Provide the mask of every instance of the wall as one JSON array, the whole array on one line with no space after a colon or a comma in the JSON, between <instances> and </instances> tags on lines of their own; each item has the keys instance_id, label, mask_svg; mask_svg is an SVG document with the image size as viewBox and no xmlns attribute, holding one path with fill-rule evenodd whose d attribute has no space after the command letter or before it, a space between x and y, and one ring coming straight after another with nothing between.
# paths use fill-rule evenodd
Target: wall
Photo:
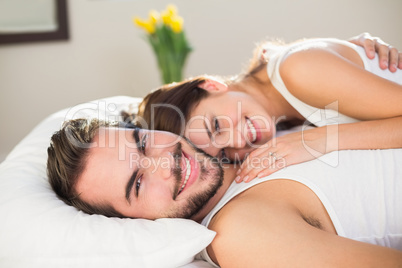
<instances>
[{"instance_id":1,"label":"wall","mask_svg":"<svg viewBox=\"0 0 402 268\"><path fill-rule=\"evenodd\" d=\"M286 42L305 37L335 37L344 39L366 31L378 36L402 50L402 17L399 13L402 9L402 1L398 0L279 0L254 0L244 1L222 0L204 0L200 1L182 0L163 1L159 0L68 0L69 21L71 38L66 42L49 42L0 46L0 144L0 161L36 125L48 115L63 108L94 99L116 95L129 95L142 97L150 90L158 86L160 81L154 57L149 46L141 37L142 32L131 24L132 15L147 16L149 9L163 10L169 2L175 3L185 20L185 28L194 49L188 60L186 77L205 73L227 75L238 73L250 57L255 42L267 37L282 37Z\"/></svg>"}]
</instances>

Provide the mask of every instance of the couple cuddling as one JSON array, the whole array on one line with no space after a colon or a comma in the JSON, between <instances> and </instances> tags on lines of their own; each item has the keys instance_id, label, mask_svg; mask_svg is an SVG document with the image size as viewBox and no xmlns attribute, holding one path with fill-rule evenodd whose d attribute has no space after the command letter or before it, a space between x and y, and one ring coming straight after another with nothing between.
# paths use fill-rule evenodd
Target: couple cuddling
<instances>
[{"instance_id":1,"label":"couple cuddling","mask_svg":"<svg viewBox=\"0 0 402 268\"><path fill-rule=\"evenodd\" d=\"M190 218L217 232L216 238L200 255L212 264L224 267L257 267L266 263L279 266L377 266L396 267L402 263L402 184L402 166L396 162L402 155L402 149L384 150L402 147L402 62L398 54L380 41L367 35L361 35L352 42L366 44L365 48L338 39L310 39L287 45L262 43L257 49L247 71L229 80L206 76L164 86L145 97L137 115L126 127L93 119L78 119L66 122L61 130L54 134L48 152L48 176L53 189L65 202L91 214L102 214L108 216L154 219L165 217ZM379 57L389 62L387 70ZM281 135L280 126L289 129ZM369 55L374 46L378 54Z\"/></svg>"}]
</instances>

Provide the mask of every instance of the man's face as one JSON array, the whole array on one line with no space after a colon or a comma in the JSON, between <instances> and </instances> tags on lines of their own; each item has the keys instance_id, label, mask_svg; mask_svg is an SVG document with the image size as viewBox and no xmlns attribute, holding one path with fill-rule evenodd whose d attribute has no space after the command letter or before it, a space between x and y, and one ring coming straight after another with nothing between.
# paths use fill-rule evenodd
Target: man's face
<instances>
[{"instance_id":1,"label":"man's face","mask_svg":"<svg viewBox=\"0 0 402 268\"><path fill-rule=\"evenodd\" d=\"M85 168L75 187L81 199L91 204L100 205L110 205L124 216L135 218L155 219L167 217L182 218L190 218L197 214L216 192L222 184L223 176L223 171L219 164L216 160L198 152L187 142L176 135L166 132L112 128L101 128L95 137L87 159Z\"/></svg>"}]
</instances>

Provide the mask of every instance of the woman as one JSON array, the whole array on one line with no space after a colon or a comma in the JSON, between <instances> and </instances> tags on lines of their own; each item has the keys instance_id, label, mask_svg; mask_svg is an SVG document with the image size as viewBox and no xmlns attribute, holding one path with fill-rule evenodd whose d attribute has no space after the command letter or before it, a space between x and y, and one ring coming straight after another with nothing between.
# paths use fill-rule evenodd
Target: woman
<instances>
[{"instance_id":1,"label":"woman","mask_svg":"<svg viewBox=\"0 0 402 268\"><path fill-rule=\"evenodd\" d=\"M311 39L287 45L264 43L258 47L249 68L246 73L223 82L215 77L200 77L176 84L167 85L147 95L141 104L136 122L144 127L169 131L186 136L198 147L213 156L227 157L233 161L242 161L248 155L247 161L243 162L236 181L248 181L256 176L266 176L285 166L310 160L335 150L356 149L381 149L402 147L402 71L396 68L395 62L399 60L398 68L402 68L402 61L393 48L389 55L392 62L389 66L391 70L381 70L375 54L375 60L369 60L364 53L364 49L345 41L334 39ZM302 130L276 137L276 125L302 125ZM360 44L370 40L372 45L376 39L364 34L354 39ZM307 129L305 122L311 123L317 127ZM387 46L376 46L379 51Z\"/></svg>"}]
</instances>

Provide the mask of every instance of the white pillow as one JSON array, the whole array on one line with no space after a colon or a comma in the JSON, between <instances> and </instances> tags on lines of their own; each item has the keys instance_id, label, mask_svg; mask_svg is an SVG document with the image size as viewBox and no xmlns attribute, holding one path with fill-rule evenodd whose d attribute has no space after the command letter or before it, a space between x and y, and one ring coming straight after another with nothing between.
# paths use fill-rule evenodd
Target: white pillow
<instances>
[{"instance_id":1,"label":"white pillow","mask_svg":"<svg viewBox=\"0 0 402 268\"><path fill-rule=\"evenodd\" d=\"M52 134L61 127L61 123L67 119L82 117L97 117L101 119L118 120L120 111L130 103L138 104L139 98L117 96L79 105L69 109L65 109L50 116L41 123L24 139L19 143L0 166L0 267L120 267L176 267L192 262L195 255L208 245L216 234L193 221L181 219L160 219L155 221L111 218L98 215L88 215L65 204L57 198L47 181L46 172L47 149Z\"/></svg>"}]
</instances>

